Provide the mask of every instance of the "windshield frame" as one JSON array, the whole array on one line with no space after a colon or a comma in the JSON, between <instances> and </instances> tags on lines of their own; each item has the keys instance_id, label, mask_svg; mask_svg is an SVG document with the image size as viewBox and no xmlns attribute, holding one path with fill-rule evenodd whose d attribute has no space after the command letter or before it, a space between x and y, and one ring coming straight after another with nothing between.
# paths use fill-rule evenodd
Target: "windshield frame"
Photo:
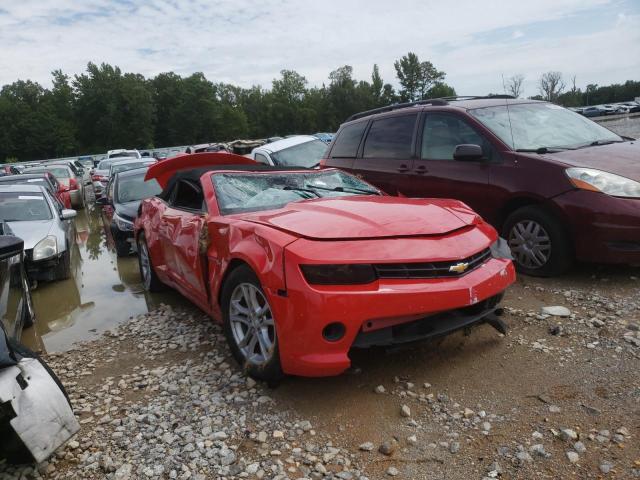
<instances>
[{"instance_id":1,"label":"windshield frame","mask_svg":"<svg viewBox=\"0 0 640 480\"><path fill-rule=\"evenodd\" d=\"M601 125L573 111L549 102L523 102L521 103L508 103L468 109L468 113L472 118L504 143L510 151L516 151L544 153L554 150L570 150L587 147L598 142L621 142L625 141L621 136ZM546 113L551 112L558 112L562 117L561 121L554 119L556 124L563 124L562 128L549 129L555 132L560 132L560 136L567 136L594 132L592 137L585 137L573 143L557 144L550 137L551 133L543 128L537 134L533 131L534 125L527 122L525 115L531 115L530 109L545 109ZM480 114L494 111L494 118L501 113L504 118L502 122L497 121L493 124L488 121ZM531 138L530 142L536 139L536 143L524 143L527 135ZM546 135L549 141L539 140ZM572 120L576 120L572 125L567 124Z\"/></svg>"}]
</instances>

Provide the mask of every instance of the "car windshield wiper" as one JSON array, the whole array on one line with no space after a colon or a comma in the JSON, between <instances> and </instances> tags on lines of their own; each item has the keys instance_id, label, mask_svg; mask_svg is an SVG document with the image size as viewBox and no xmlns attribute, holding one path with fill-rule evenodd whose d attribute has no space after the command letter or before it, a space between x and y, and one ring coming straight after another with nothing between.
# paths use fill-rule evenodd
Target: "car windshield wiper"
<instances>
[{"instance_id":1,"label":"car windshield wiper","mask_svg":"<svg viewBox=\"0 0 640 480\"><path fill-rule=\"evenodd\" d=\"M596 146L607 145L615 143L622 143L625 141L623 140L597 140L581 146L577 147L578 148L582 149L583 148L587 148L592 146Z\"/></svg>"},{"instance_id":2,"label":"car windshield wiper","mask_svg":"<svg viewBox=\"0 0 640 480\"><path fill-rule=\"evenodd\" d=\"M289 191L294 191L311 193L312 194L319 198L322 196L317 192L311 189L306 188L289 186L286 186L282 188L282 190ZM310 197L305 197L308 198Z\"/></svg>"},{"instance_id":3,"label":"car windshield wiper","mask_svg":"<svg viewBox=\"0 0 640 480\"><path fill-rule=\"evenodd\" d=\"M340 192L359 193L375 195L380 195L380 192L376 191L377 190L362 189L355 187L346 187L338 186L332 188L314 185L304 185L308 188L330 191Z\"/></svg>"},{"instance_id":4,"label":"car windshield wiper","mask_svg":"<svg viewBox=\"0 0 640 480\"><path fill-rule=\"evenodd\" d=\"M540 154L551 153L555 151L571 150L573 148L565 147L548 147L544 146L542 147L527 149L528 148L518 149L514 150L517 152L534 153Z\"/></svg>"}]
</instances>

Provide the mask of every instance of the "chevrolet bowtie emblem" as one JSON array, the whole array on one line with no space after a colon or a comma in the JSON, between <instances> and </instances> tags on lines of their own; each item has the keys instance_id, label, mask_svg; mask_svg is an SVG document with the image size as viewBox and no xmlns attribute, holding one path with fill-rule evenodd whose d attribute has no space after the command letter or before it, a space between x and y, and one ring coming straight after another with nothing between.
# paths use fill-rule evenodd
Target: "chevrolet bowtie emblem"
<instances>
[{"instance_id":1,"label":"chevrolet bowtie emblem","mask_svg":"<svg viewBox=\"0 0 640 480\"><path fill-rule=\"evenodd\" d=\"M469 264L465 262L461 262L456 264L449 267L449 272L454 273L462 273L466 271L469 266Z\"/></svg>"}]
</instances>

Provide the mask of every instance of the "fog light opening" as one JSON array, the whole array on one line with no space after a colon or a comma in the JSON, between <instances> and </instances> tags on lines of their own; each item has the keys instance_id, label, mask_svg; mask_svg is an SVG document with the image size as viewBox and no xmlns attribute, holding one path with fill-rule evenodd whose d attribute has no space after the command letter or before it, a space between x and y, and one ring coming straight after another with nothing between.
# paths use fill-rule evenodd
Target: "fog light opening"
<instances>
[{"instance_id":1,"label":"fog light opening","mask_svg":"<svg viewBox=\"0 0 640 480\"><path fill-rule=\"evenodd\" d=\"M344 337L346 330L345 326L339 322L335 322L329 324L325 326L322 332L324 339L331 342L335 342L338 341Z\"/></svg>"}]
</instances>

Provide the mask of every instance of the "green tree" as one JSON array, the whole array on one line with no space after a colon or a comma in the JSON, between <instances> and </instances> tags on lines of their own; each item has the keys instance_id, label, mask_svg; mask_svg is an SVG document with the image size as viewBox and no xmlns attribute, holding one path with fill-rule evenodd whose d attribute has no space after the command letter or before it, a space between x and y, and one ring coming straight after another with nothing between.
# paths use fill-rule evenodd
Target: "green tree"
<instances>
[{"instance_id":1,"label":"green tree","mask_svg":"<svg viewBox=\"0 0 640 480\"><path fill-rule=\"evenodd\" d=\"M433 64L429 61L420 62L417 55L412 52L410 52L394 63L398 79L402 87L400 95L402 101L414 101L427 98L428 91L438 82L442 82L445 77L445 73L437 70Z\"/></svg>"}]
</instances>

